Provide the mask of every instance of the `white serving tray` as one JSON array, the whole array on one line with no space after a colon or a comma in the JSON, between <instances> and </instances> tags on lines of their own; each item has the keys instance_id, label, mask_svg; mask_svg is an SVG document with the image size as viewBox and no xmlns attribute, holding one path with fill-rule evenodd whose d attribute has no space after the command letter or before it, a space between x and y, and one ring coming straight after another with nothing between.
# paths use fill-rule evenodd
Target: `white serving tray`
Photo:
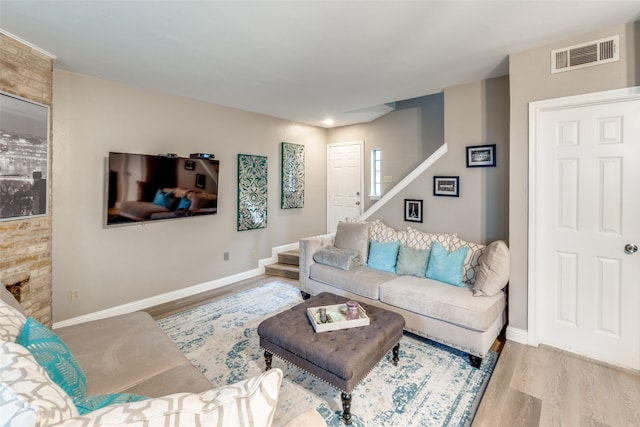
<instances>
[{"instance_id":1,"label":"white serving tray","mask_svg":"<svg viewBox=\"0 0 640 427\"><path fill-rule=\"evenodd\" d=\"M362 306L358 306L360 317L357 319L351 320L347 320L345 315L340 312L346 310L346 304L342 304L314 307L307 308L307 315L316 333L344 329L369 325L370 323L369 318ZM319 308L325 308L327 313L332 319L333 321L329 323L321 323L319 319Z\"/></svg>"}]
</instances>

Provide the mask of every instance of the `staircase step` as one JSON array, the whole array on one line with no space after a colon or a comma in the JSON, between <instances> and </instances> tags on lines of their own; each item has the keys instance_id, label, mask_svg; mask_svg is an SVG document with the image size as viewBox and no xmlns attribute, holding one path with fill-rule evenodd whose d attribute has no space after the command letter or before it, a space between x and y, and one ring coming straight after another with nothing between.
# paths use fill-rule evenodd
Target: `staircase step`
<instances>
[{"instance_id":1,"label":"staircase step","mask_svg":"<svg viewBox=\"0 0 640 427\"><path fill-rule=\"evenodd\" d=\"M273 263L275 264L265 265L265 274L269 275L285 277L295 279L299 279L299 269L297 265L293 265L280 263Z\"/></svg>"},{"instance_id":2,"label":"staircase step","mask_svg":"<svg viewBox=\"0 0 640 427\"><path fill-rule=\"evenodd\" d=\"M282 264L287 264L297 266L299 265L299 251L300 250L296 249L295 250L287 251L278 253L278 262Z\"/></svg>"}]
</instances>

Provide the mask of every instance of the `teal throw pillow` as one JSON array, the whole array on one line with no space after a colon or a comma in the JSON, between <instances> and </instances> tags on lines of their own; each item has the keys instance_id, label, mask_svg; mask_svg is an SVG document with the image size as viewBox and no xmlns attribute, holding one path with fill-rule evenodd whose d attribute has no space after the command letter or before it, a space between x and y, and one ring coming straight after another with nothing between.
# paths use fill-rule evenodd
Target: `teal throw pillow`
<instances>
[{"instance_id":1,"label":"teal throw pillow","mask_svg":"<svg viewBox=\"0 0 640 427\"><path fill-rule=\"evenodd\" d=\"M118 394L109 394L92 396L88 396L74 401L80 415L84 415L93 411L110 405L141 401L142 400L148 399L148 397L129 393L122 393Z\"/></svg>"},{"instance_id":2,"label":"teal throw pillow","mask_svg":"<svg viewBox=\"0 0 640 427\"><path fill-rule=\"evenodd\" d=\"M170 193L165 193L160 189L158 189L156 193L154 198L153 203L160 206L165 207L167 203L167 198L169 194Z\"/></svg>"},{"instance_id":3,"label":"teal throw pillow","mask_svg":"<svg viewBox=\"0 0 640 427\"><path fill-rule=\"evenodd\" d=\"M465 286L462 282L464 270L463 268L468 249L467 246L450 253L443 247L438 242L434 242L431 251L426 272L426 277L444 282L450 284L461 287Z\"/></svg>"},{"instance_id":4,"label":"teal throw pillow","mask_svg":"<svg viewBox=\"0 0 640 427\"><path fill-rule=\"evenodd\" d=\"M28 349L37 361L48 373L52 380L66 392L73 400L86 397L87 393L87 383L85 374L68 347L54 332L31 317L28 317L21 333L18 338L17 343Z\"/></svg>"},{"instance_id":5,"label":"teal throw pillow","mask_svg":"<svg viewBox=\"0 0 640 427\"><path fill-rule=\"evenodd\" d=\"M189 209L189 208L191 205L191 200L185 197L184 197L182 198L181 198L177 207L178 210L184 209L185 210Z\"/></svg>"},{"instance_id":6,"label":"teal throw pillow","mask_svg":"<svg viewBox=\"0 0 640 427\"><path fill-rule=\"evenodd\" d=\"M417 249L405 246L400 246L396 268L396 273L400 275L410 275L420 277L425 277L431 249Z\"/></svg>"},{"instance_id":7,"label":"teal throw pillow","mask_svg":"<svg viewBox=\"0 0 640 427\"><path fill-rule=\"evenodd\" d=\"M385 243L381 243L373 240L370 243L368 262L368 267L384 271L395 273L396 271L396 266L400 244L399 241Z\"/></svg>"}]
</instances>

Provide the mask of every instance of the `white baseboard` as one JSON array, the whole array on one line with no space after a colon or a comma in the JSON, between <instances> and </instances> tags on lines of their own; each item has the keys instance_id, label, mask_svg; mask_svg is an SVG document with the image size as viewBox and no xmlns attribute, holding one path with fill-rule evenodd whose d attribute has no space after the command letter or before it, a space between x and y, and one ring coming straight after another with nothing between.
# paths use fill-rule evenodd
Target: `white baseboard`
<instances>
[{"instance_id":1,"label":"white baseboard","mask_svg":"<svg viewBox=\"0 0 640 427\"><path fill-rule=\"evenodd\" d=\"M56 322L52 325L54 329L78 324L142 310L151 307L180 299L235 283L244 280L264 274L265 269L264 266L277 262L277 256L279 252L297 249L299 245L297 242L290 244L272 248L272 257L258 260L258 268L189 287L147 298L96 312Z\"/></svg>"},{"instance_id":2,"label":"white baseboard","mask_svg":"<svg viewBox=\"0 0 640 427\"><path fill-rule=\"evenodd\" d=\"M529 345L528 338L528 331L523 329L508 326L506 332L506 339L525 345Z\"/></svg>"}]
</instances>

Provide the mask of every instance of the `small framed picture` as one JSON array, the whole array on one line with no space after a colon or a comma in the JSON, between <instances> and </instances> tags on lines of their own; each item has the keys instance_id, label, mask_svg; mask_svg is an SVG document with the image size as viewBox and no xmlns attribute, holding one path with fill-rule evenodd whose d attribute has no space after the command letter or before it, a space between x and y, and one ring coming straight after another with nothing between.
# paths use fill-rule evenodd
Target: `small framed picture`
<instances>
[{"instance_id":1,"label":"small framed picture","mask_svg":"<svg viewBox=\"0 0 640 427\"><path fill-rule=\"evenodd\" d=\"M191 160L186 160L184 166L186 170L195 170L195 161Z\"/></svg>"},{"instance_id":2,"label":"small framed picture","mask_svg":"<svg viewBox=\"0 0 640 427\"><path fill-rule=\"evenodd\" d=\"M459 176L434 176L434 196L440 196L459 197Z\"/></svg>"},{"instance_id":3,"label":"small framed picture","mask_svg":"<svg viewBox=\"0 0 640 427\"><path fill-rule=\"evenodd\" d=\"M404 221L417 222L423 223L423 200L411 199L404 199Z\"/></svg>"},{"instance_id":4,"label":"small framed picture","mask_svg":"<svg viewBox=\"0 0 640 427\"><path fill-rule=\"evenodd\" d=\"M466 157L466 167L496 167L496 145L492 144L488 145L470 146L466 147L467 156Z\"/></svg>"},{"instance_id":5,"label":"small framed picture","mask_svg":"<svg viewBox=\"0 0 640 427\"><path fill-rule=\"evenodd\" d=\"M195 187L198 188L204 189L205 188L206 176L202 174L196 174L196 176Z\"/></svg>"}]
</instances>

